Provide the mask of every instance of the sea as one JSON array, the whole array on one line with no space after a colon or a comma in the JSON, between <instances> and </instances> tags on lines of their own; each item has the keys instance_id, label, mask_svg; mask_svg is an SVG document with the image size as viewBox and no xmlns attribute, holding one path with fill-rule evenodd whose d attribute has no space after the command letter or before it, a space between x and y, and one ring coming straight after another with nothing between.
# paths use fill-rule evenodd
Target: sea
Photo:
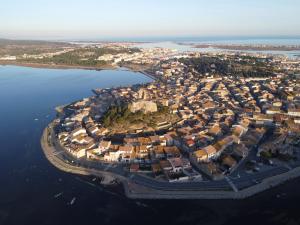
<instances>
[{"instance_id":1,"label":"sea","mask_svg":"<svg viewBox=\"0 0 300 225\"><path fill-rule=\"evenodd\" d=\"M290 181L285 184L244 200L135 200L126 198L120 185L112 187L103 187L92 177L86 177L63 172L52 166L45 157L40 146L40 140L43 129L55 118L55 107L91 96L93 88L107 88L152 82L150 78L142 74L123 69L115 70L100 70L31 68L18 66L0 66L0 225L63 225L70 224L75 225L84 224L93 225L106 224L127 225L152 224L213 225L226 224L230 225L251 224L291 224L300 224L299 204L300 200L300 179Z\"/></svg>"}]
</instances>

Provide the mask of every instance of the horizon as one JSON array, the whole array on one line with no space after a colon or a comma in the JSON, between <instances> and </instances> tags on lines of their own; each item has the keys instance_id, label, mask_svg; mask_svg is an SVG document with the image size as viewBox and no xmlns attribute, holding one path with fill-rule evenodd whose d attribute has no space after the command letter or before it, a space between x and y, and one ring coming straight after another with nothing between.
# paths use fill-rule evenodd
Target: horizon
<instances>
[{"instance_id":1,"label":"horizon","mask_svg":"<svg viewBox=\"0 0 300 225\"><path fill-rule=\"evenodd\" d=\"M219 36L214 36L152 36L154 37L148 36L140 36L136 37L128 36L104 37L99 37L77 38L64 38L60 39L42 38L9 38L0 36L0 40L4 40L27 41L45 41L56 42L54 41L63 42L141 42L139 43L148 42L150 43L153 42L207 42L212 41L210 42L227 41L236 41L259 40L300 40L300 35L290 36L284 36L280 35L274 36Z\"/></svg>"},{"instance_id":2,"label":"horizon","mask_svg":"<svg viewBox=\"0 0 300 225\"><path fill-rule=\"evenodd\" d=\"M24 3L19 0L12 0L1 5L0 19L7 22L0 25L0 37L11 39L50 40L68 40L73 39L77 40L100 39L130 38L135 39L141 38L176 37L242 37L253 36L257 37L292 36L300 36L300 22L297 17L297 9L300 8L300 3L292 0L263 1L253 0L240 1L236 0L220 1L222 0L204 1L188 0L184 2L176 0L171 3L166 1L143 1L133 0L128 4L125 0L105 1L88 0L83 3L78 0L73 1L71 5L66 1L62 2L57 0L46 0L41 3L31 0Z\"/></svg>"}]
</instances>

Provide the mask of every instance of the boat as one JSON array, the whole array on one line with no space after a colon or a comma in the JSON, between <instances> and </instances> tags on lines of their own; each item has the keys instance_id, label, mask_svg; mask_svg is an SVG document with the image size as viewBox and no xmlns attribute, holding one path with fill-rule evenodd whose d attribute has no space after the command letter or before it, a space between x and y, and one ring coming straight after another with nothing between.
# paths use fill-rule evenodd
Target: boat
<instances>
[{"instance_id":1,"label":"boat","mask_svg":"<svg viewBox=\"0 0 300 225\"><path fill-rule=\"evenodd\" d=\"M76 199L76 197L73 197L71 201L70 200L70 205L73 205L75 203Z\"/></svg>"},{"instance_id":2,"label":"boat","mask_svg":"<svg viewBox=\"0 0 300 225\"><path fill-rule=\"evenodd\" d=\"M63 195L63 192L61 192L55 195L54 194L54 198L57 198Z\"/></svg>"},{"instance_id":3,"label":"boat","mask_svg":"<svg viewBox=\"0 0 300 225\"><path fill-rule=\"evenodd\" d=\"M136 205L143 207L149 207L147 205L141 202L137 201L136 203L135 201Z\"/></svg>"}]
</instances>

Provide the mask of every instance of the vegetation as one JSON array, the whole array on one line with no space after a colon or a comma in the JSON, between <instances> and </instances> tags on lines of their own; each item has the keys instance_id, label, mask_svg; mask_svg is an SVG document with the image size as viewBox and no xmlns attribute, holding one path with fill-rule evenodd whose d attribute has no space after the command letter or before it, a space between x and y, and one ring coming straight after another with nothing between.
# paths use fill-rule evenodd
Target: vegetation
<instances>
[{"instance_id":1,"label":"vegetation","mask_svg":"<svg viewBox=\"0 0 300 225\"><path fill-rule=\"evenodd\" d=\"M16 40L0 39L0 55L2 56L6 55L21 56L25 54L32 55L46 53L52 52L59 51L63 50L63 48L68 47L73 47L74 45L68 43L60 42L39 41L29 40Z\"/></svg>"},{"instance_id":2,"label":"vegetation","mask_svg":"<svg viewBox=\"0 0 300 225\"><path fill-rule=\"evenodd\" d=\"M68 52L58 55L51 57L47 57L40 59L22 59L19 61L25 62L29 62L47 64L67 65L78 66L94 66L92 67L102 66L107 64L107 62L97 60L99 56L101 56L107 54L111 54L113 55L123 53L127 53L131 54L141 50L134 48L127 49L127 48L114 49L112 48L95 48L89 47L87 48L81 48Z\"/></svg>"},{"instance_id":3,"label":"vegetation","mask_svg":"<svg viewBox=\"0 0 300 225\"><path fill-rule=\"evenodd\" d=\"M201 74L209 73L214 74L218 74L226 76L226 75L230 75L238 77L269 77L274 75L275 69L274 67L268 65L267 62L270 59L263 59L251 56L240 56L237 58L235 57L223 60L219 57L204 57L196 58L180 59L180 62L185 64L190 67L194 69Z\"/></svg>"},{"instance_id":4,"label":"vegetation","mask_svg":"<svg viewBox=\"0 0 300 225\"><path fill-rule=\"evenodd\" d=\"M171 119L173 115L170 112L169 108L164 106L158 106L158 111L153 113L148 113L146 114L141 111L140 111L133 113L130 111L127 105L122 105L124 106L116 106L110 107L110 108L103 117L102 120L104 126L106 127L110 127L115 125L122 126L122 125L127 126L142 123L148 126L149 127L155 128L158 122L162 122L161 121L162 118L166 118L167 115L171 115Z\"/></svg>"},{"instance_id":5,"label":"vegetation","mask_svg":"<svg viewBox=\"0 0 300 225\"><path fill-rule=\"evenodd\" d=\"M198 58L193 58L187 59L183 58L179 60L180 62L190 66L200 73L204 74L205 73L210 73L214 71L215 71L222 74L227 74L229 71L229 62L227 61L223 61L216 57L202 57Z\"/></svg>"},{"instance_id":6,"label":"vegetation","mask_svg":"<svg viewBox=\"0 0 300 225\"><path fill-rule=\"evenodd\" d=\"M271 159L272 157L272 153L264 151L260 153L260 156L265 159Z\"/></svg>"}]
</instances>

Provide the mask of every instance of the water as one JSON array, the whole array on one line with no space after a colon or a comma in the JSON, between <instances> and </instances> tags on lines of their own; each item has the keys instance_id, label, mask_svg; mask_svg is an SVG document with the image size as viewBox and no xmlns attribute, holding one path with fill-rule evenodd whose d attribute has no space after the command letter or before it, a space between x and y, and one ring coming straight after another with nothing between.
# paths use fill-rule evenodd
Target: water
<instances>
[{"instance_id":1,"label":"water","mask_svg":"<svg viewBox=\"0 0 300 225\"><path fill-rule=\"evenodd\" d=\"M140 201L130 200L119 194L112 193L105 189L87 184L78 176L62 172L52 166L44 157L39 142L42 130L55 116L54 107L91 95L91 88L125 85L151 81L150 79L141 74L125 71L62 70L46 69L39 69L11 66L0 66L0 180L0 225L34 225L87 224L91 225L96 224L172 224L254 224L296 224L300 222L299 209L300 191L299 193L300 180L296 180L268 192L243 201L177 200L168 201L164 200L155 200ZM76 201L71 207L68 203L76 196ZM285 193L282 198L276 198L276 194ZM55 198L59 193L64 193L60 196Z\"/></svg>"},{"instance_id":2,"label":"water","mask_svg":"<svg viewBox=\"0 0 300 225\"><path fill-rule=\"evenodd\" d=\"M180 52L192 51L199 52L241 52L256 53L260 53L278 55L284 55L290 58L294 58L298 56L300 57L300 50L294 51L259 51L245 50L241 51L233 50L227 50L215 48L195 48L189 44L191 43L198 44L232 44L251 45L255 44L264 45L262 44L271 45L300 45L300 38L272 38L238 37L208 38L198 38L183 38L171 39L167 40L163 39L146 43L139 44L135 45L138 47L145 48L161 47L162 48L176 49ZM183 44L177 44L181 42Z\"/></svg>"},{"instance_id":3,"label":"water","mask_svg":"<svg viewBox=\"0 0 300 225\"><path fill-rule=\"evenodd\" d=\"M220 43L224 44L227 43L250 44L280 44L296 45L300 44L300 36L241 36L180 36L155 36L149 37L143 36L145 37L118 37L96 38L92 37L87 39L76 39L78 40L68 39L62 41L78 41L87 42L91 41L96 42L102 41L109 42L153 42L151 43L158 42L175 42L198 43Z\"/></svg>"}]
</instances>

